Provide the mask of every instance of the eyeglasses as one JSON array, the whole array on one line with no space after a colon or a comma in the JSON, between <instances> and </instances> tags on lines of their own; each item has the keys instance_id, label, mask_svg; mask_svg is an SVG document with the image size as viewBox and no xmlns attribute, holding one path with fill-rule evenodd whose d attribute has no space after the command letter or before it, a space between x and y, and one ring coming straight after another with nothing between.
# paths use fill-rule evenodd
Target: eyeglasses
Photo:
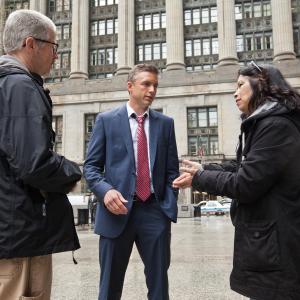
<instances>
[{"instance_id":1,"label":"eyeglasses","mask_svg":"<svg viewBox=\"0 0 300 300\"><path fill-rule=\"evenodd\" d=\"M56 54L57 53L59 44L45 40L33 37L34 39L41 42L48 43L53 45L53 54Z\"/></svg>"},{"instance_id":2,"label":"eyeglasses","mask_svg":"<svg viewBox=\"0 0 300 300\"><path fill-rule=\"evenodd\" d=\"M261 74L262 72L261 66L260 68L254 61L251 61L250 64L251 65L257 69Z\"/></svg>"}]
</instances>

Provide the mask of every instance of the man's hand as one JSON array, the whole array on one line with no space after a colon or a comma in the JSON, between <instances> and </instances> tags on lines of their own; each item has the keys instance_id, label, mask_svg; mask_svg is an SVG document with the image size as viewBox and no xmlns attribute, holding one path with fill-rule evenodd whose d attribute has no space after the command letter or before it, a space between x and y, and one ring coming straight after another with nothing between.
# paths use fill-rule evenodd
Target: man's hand
<instances>
[{"instance_id":1,"label":"man's hand","mask_svg":"<svg viewBox=\"0 0 300 300\"><path fill-rule=\"evenodd\" d=\"M179 177L174 180L172 186L175 188L184 188L191 187L193 177L194 176L189 173L184 173L179 176Z\"/></svg>"},{"instance_id":2,"label":"man's hand","mask_svg":"<svg viewBox=\"0 0 300 300\"><path fill-rule=\"evenodd\" d=\"M198 170L203 170L202 165L200 163L194 162L187 160L182 160L182 165L183 165L180 169L181 172L185 172L190 173L193 177Z\"/></svg>"},{"instance_id":3,"label":"man's hand","mask_svg":"<svg viewBox=\"0 0 300 300\"><path fill-rule=\"evenodd\" d=\"M128 209L127 208L124 204L128 202L128 201L124 199L120 192L116 191L118 190L111 189L105 194L104 199L104 203L107 209L112 213L116 215L118 215L123 214L123 215L128 213Z\"/></svg>"}]
</instances>

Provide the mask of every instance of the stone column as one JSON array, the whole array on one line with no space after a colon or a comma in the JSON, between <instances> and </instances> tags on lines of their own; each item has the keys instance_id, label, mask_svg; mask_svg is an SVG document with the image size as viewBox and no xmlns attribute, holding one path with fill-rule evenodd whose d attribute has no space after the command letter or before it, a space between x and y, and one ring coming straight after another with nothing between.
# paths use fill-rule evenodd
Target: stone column
<instances>
[{"instance_id":1,"label":"stone column","mask_svg":"<svg viewBox=\"0 0 300 300\"><path fill-rule=\"evenodd\" d=\"M288 60L292 60L296 58L294 51L293 38L292 14L291 5L291 0L271 0L272 12L273 41L274 53L274 61Z\"/></svg>"},{"instance_id":2,"label":"stone column","mask_svg":"<svg viewBox=\"0 0 300 300\"><path fill-rule=\"evenodd\" d=\"M45 15L46 15L47 11L47 0L30 0L30 9L38 11Z\"/></svg>"},{"instance_id":3,"label":"stone column","mask_svg":"<svg viewBox=\"0 0 300 300\"><path fill-rule=\"evenodd\" d=\"M128 74L130 70L135 64L135 9L134 11L135 1L133 0L122 0L118 2L118 62L117 75L121 75Z\"/></svg>"},{"instance_id":4,"label":"stone column","mask_svg":"<svg viewBox=\"0 0 300 300\"><path fill-rule=\"evenodd\" d=\"M183 0L166 0L166 24L167 22L166 31L167 57L167 70L185 69L184 54L184 34L183 11Z\"/></svg>"},{"instance_id":5,"label":"stone column","mask_svg":"<svg viewBox=\"0 0 300 300\"><path fill-rule=\"evenodd\" d=\"M79 78L88 79L88 63L89 35L89 1L73 0L72 3L72 28L71 59L71 66L70 79Z\"/></svg>"},{"instance_id":6,"label":"stone column","mask_svg":"<svg viewBox=\"0 0 300 300\"><path fill-rule=\"evenodd\" d=\"M219 59L218 64L219 66L226 65L234 65L238 63L236 48L236 32L235 11L234 7L235 1L233 0L217 0L217 5L218 27L218 32L219 54Z\"/></svg>"},{"instance_id":7,"label":"stone column","mask_svg":"<svg viewBox=\"0 0 300 300\"><path fill-rule=\"evenodd\" d=\"M5 23L5 0L0 0L0 55L4 54L3 43L3 31Z\"/></svg>"}]
</instances>

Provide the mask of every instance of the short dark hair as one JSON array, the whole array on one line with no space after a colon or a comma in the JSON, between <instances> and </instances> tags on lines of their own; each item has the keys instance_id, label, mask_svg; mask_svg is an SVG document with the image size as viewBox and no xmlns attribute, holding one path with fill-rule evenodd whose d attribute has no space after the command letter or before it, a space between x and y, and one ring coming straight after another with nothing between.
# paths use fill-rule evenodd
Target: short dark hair
<instances>
[{"instance_id":1,"label":"short dark hair","mask_svg":"<svg viewBox=\"0 0 300 300\"><path fill-rule=\"evenodd\" d=\"M159 71L156 66L148 64L137 64L139 65L135 65L129 73L128 76L128 81L133 82L136 80L137 73L138 74L142 72L149 72L158 75L159 73Z\"/></svg>"},{"instance_id":2,"label":"short dark hair","mask_svg":"<svg viewBox=\"0 0 300 300\"><path fill-rule=\"evenodd\" d=\"M290 85L284 78L281 72L277 68L272 65L266 65L258 66L252 65L243 68L239 70L238 75L240 75L249 77L250 85L252 89L252 95L250 99L248 109L250 114L254 112L257 108L268 100L271 101L275 101L280 103L287 107L290 110L300 110L300 94L293 88Z\"/></svg>"}]
</instances>

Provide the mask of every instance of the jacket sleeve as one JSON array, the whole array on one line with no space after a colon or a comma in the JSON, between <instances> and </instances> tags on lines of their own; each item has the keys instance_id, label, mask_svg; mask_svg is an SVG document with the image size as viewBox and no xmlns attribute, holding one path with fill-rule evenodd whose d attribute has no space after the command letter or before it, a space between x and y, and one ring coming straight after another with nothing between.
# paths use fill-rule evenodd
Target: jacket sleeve
<instances>
[{"instance_id":1,"label":"jacket sleeve","mask_svg":"<svg viewBox=\"0 0 300 300\"><path fill-rule=\"evenodd\" d=\"M68 193L73 186L81 177L81 171L77 165L61 156L51 150L51 133L49 129L49 121L47 118L47 112L44 101L38 90L32 87L29 80L28 82L19 82L11 91L9 104L5 108L6 115L2 118L0 134L0 147L6 158L10 169L17 179L21 179L24 183L47 192Z\"/></svg>"},{"instance_id":2,"label":"jacket sleeve","mask_svg":"<svg viewBox=\"0 0 300 300\"><path fill-rule=\"evenodd\" d=\"M108 190L113 189L112 185L108 183L104 176L104 171L106 155L106 139L104 125L103 121L103 117L99 114L96 120L92 135L90 140L86 159L84 165L84 175L90 189L99 199L103 199L105 195Z\"/></svg>"},{"instance_id":3,"label":"jacket sleeve","mask_svg":"<svg viewBox=\"0 0 300 300\"><path fill-rule=\"evenodd\" d=\"M207 170L199 171L194 177L192 183L194 188L216 195L222 195L237 199L242 203L253 202L259 199L268 192L271 187L276 183L285 167L296 154L299 150L295 145L299 144L299 133L293 124L288 121L283 121L279 119L266 122L257 127L252 140L252 144L249 151L236 172L230 172L215 170Z\"/></svg>"},{"instance_id":4,"label":"jacket sleeve","mask_svg":"<svg viewBox=\"0 0 300 300\"><path fill-rule=\"evenodd\" d=\"M177 200L178 190L173 188L172 185L173 181L179 176L179 163L177 149L176 140L175 136L174 121L172 120L171 122L169 138L168 151L167 172L167 185L165 195L165 197L169 197L170 194L174 194Z\"/></svg>"},{"instance_id":5,"label":"jacket sleeve","mask_svg":"<svg viewBox=\"0 0 300 300\"><path fill-rule=\"evenodd\" d=\"M235 160L230 160L232 161L225 162L221 164L213 163L203 165L203 169L206 170L215 170L224 171L235 172L237 167L237 161Z\"/></svg>"}]
</instances>

